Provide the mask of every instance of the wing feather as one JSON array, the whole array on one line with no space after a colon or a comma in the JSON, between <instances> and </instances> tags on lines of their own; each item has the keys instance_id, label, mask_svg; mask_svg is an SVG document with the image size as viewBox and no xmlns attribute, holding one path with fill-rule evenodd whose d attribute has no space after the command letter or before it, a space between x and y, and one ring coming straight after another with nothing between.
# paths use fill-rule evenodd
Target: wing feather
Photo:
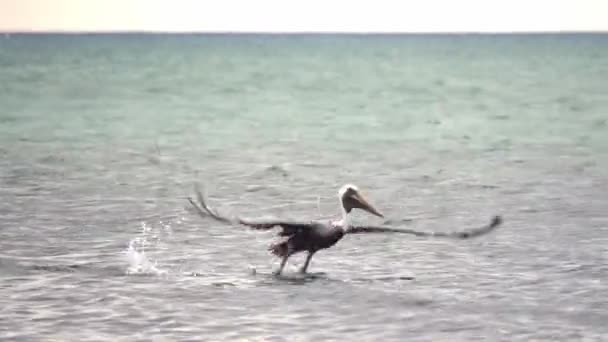
<instances>
[{"instance_id":1,"label":"wing feather","mask_svg":"<svg viewBox=\"0 0 608 342\"><path fill-rule=\"evenodd\" d=\"M502 224L502 216L494 216L490 223L482 227L462 231L452 232L443 232L421 231L410 229L402 229L390 227L378 226L353 226L346 232L350 234L371 233L392 233L407 234L422 237L436 237L443 238L466 239L477 237L489 233Z\"/></svg>"},{"instance_id":2,"label":"wing feather","mask_svg":"<svg viewBox=\"0 0 608 342\"><path fill-rule=\"evenodd\" d=\"M205 218L209 217L217 221L228 224L239 224L258 230L268 230L278 226L284 228L280 235L291 235L296 231L302 229L308 229L312 227L314 223L312 222L302 222L287 220L276 218L258 218L256 219L244 218L237 216L230 217L222 215L215 209L208 205L198 186L195 189L198 204L190 197L187 198L190 203L195 209L199 216Z\"/></svg>"}]
</instances>

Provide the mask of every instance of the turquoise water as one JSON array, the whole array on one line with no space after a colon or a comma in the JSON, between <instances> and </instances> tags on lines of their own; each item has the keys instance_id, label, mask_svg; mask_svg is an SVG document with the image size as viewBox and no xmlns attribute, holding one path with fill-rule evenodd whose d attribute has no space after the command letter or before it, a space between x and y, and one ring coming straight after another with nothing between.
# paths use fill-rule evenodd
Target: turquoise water
<instances>
[{"instance_id":1,"label":"turquoise water","mask_svg":"<svg viewBox=\"0 0 608 342\"><path fill-rule=\"evenodd\" d=\"M249 339L278 340L338 339L389 340L603 340L608 338L606 288L608 225L608 34L550 35L11 35L0 39L0 209L1 335L18 339L125 340L158 338L218 340ZM492 235L465 243L382 236L353 237L314 257L311 270L325 276L296 284L265 277L277 264L265 250L273 235L228 227L196 217L184 202L195 182L205 182L212 200L224 210L252 215L269 213L304 218L332 217L338 213L335 193L343 183L356 183L390 219L412 218L414 228L452 230L485 223L494 213L504 215L506 225ZM356 220L376 222L360 214Z\"/></svg>"}]
</instances>

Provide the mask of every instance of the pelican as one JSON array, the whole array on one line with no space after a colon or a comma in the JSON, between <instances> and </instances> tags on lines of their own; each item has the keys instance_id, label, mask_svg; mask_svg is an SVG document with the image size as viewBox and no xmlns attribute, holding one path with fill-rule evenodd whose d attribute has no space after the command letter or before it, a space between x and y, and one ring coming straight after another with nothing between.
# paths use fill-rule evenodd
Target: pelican
<instances>
[{"instance_id":1,"label":"pelican","mask_svg":"<svg viewBox=\"0 0 608 342\"><path fill-rule=\"evenodd\" d=\"M383 218L383 214L370 204L358 187L352 184L346 184L339 189L338 196L342 216L340 220L330 221L297 221L273 218L255 219L250 219L238 217L229 217L221 215L214 209L210 207L198 188L195 189L198 201L198 205L191 197L187 198L200 216L204 218L209 217L220 222L228 224L239 224L257 230L269 230L275 227L281 228L277 235L283 238L271 244L268 249L273 254L282 259L279 268L273 273L277 276L281 274L290 256L300 252L308 252L305 261L299 270L300 273L306 273L313 255L318 251L332 247L347 234L372 233L399 233L420 236L439 237L461 239L468 239L489 233L502 223L502 217L494 216L490 223L480 228L457 232L427 232L408 229L402 229L383 226L374 226L370 225L358 226L351 223L349 215L353 209L360 209L376 216Z\"/></svg>"}]
</instances>

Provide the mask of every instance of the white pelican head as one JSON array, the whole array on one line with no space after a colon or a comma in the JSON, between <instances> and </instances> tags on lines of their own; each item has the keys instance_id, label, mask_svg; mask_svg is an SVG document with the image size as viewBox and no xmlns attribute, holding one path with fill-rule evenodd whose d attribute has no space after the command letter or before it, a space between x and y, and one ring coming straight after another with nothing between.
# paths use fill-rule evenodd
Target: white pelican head
<instances>
[{"instance_id":1,"label":"white pelican head","mask_svg":"<svg viewBox=\"0 0 608 342\"><path fill-rule=\"evenodd\" d=\"M361 193L358 188L358 187L352 184L346 184L340 188L338 195L341 204L345 212L349 214L352 209L361 209L367 211L367 212L380 217L384 217L381 213L370 204Z\"/></svg>"}]
</instances>

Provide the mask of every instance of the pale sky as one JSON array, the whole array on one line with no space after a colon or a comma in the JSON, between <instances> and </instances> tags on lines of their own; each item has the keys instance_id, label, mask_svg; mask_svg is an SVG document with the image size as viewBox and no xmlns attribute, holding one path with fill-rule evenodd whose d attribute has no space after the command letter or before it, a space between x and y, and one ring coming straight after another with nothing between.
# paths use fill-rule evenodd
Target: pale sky
<instances>
[{"instance_id":1,"label":"pale sky","mask_svg":"<svg viewBox=\"0 0 608 342\"><path fill-rule=\"evenodd\" d=\"M608 31L608 0L404 0L400 1L380 0L302 0L296 1L282 0L88 0L0 0L0 31L161 31L166 32L195 31L317 32L510 32L533 31Z\"/></svg>"}]
</instances>

